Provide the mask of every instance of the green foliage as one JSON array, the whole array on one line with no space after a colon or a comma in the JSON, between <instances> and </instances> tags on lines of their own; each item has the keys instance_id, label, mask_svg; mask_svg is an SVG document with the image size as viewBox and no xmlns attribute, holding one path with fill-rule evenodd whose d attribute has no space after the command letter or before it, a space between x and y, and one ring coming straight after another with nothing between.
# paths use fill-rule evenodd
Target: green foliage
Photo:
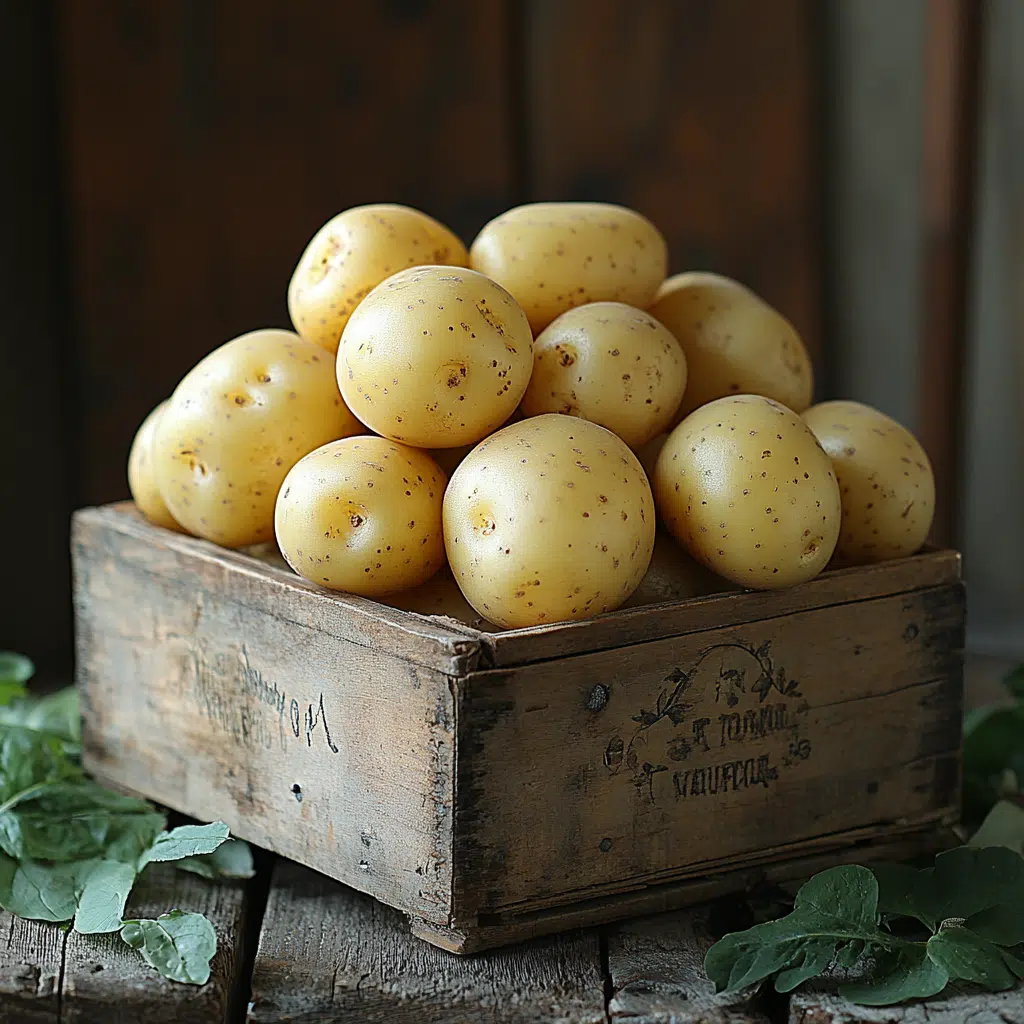
<instances>
[{"instance_id":1,"label":"green foliage","mask_svg":"<svg viewBox=\"0 0 1024 1024\"><path fill-rule=\"evenodd\" d=\"M138 874L151 862L167 862L207 878L249 878L253 872L251 852L246 844L228 838L227 826L219 822L207 825L185 825L166 832L167 817L147 801L108 791L85 776L80 761L79 706L73 688L35 701L26 697L25 684L32 675L32 663L18 655L0 653L0 907L22 918L70 923L81 933L120 932L122 939L165 976L176 981L201 985L208 980L217 942L213 928L202 915L174 911L155 920L123 920L124 910Z\"/></svg>"}]
</instances>

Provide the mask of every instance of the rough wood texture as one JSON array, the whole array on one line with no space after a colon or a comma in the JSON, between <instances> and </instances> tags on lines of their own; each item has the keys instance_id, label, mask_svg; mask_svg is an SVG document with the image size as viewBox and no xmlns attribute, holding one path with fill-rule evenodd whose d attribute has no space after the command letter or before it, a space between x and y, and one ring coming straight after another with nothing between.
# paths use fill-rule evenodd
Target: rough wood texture
<instances>
[{"instance_id":1,"label":"rough wood texture","mask_svg":"<svg viewBox=\"0 0 1024 1024\"><path fill-rule=\"evenodd\" d=\"M972 988L968 991L952 988L942 997L895 1007L866 1007L853 1005L836 994L820 986L794 992L790 998L788 1024L1024 1024L1024 984L1009 992L993 993Z\"/></svg>"},{"instance_id":2,"label":"rough wood texture","mask_svg":"<svg viewBox=\"0 0 1024 1024\"><path fill-rule=\"evenodd\" d=\"M596 1024L605 1020L603 981L597 932L570 934L468 959L453 957L412 937L401 915L322 876L284 861L276 866L253 975L250 1019L261 1024L281 1022L415 1022L419 1024L454 1024L462 1021L543 1024L550 1021Z\"/></svg>"},{"instance_id":3,"label":"rough wood texture","mask_svg":"<svg viewBox=\"0 0 1024 1024\"><path fill-rule=\"evenodd\" d=\"M817 358L821 354L819 202L817 88L815 59L818 37L815 0L714 0L648 0L534 0L527 8L529 154L532 189L537 198L618 201L651 215L669 239L673 271L707 268L736 276L763 294L793 320Z\"/></svg>"},{"instance_id":4,"label":"rough wood texture","mask_svg":"<svg viewBox=\"0 0 1024 1024\"><path fill-rule=\"evenodd\" d=\"M627 1021L631 1024L768 1024L769 1019L764 1008L752 993L728 996L716 994L712 983L703 972L703 957L714 940L708 926L712 909L706 906L687 911L644 918L609 929L607 944L608 972L611 984L611 997L608 1007L611 1022ZM748 926L748 920L729 924L730 929Z\"/></svg>"},{"instance_id":5,"label":"rough wood texture","mask_svg":"<svg viewBox=\"0 0 1024 1024\"><path fill-rule=\"evenodd\" d=\"M776 594L743 594L613 614L578 628L481 634L354 598L334 596L251 557L149 527L128 509L114 507L77 515L74 548L85 762L98 776L204 820L223 819L239 835L345 882L413 916L417 934L460 952L698 900L809 858L845 858L860 842L922 841L957 813L962 692L963 597L956 554L931 552L890 566L840 573ZM519 632L566 656L479 671L485 641L516 640Z\"/></svg>"},{"instance_id":6,"label":"rough wood texture","mask_svg":"<svg viewBox=\"0 0 1024 1024\"><path fill-rule=\"evenodd\" d=\"M957 585L823 609L552 662L472 674L459 689L456 813L456 914L521 912L705 871L717 864L779 846L875 824L949 818L957 812L962 693L963 592Z\"/></svg>"},{"instance_id":7,"label":"rough wood texture","mask_svg":"<svg viewBox=\"0 0 1024 1024\"><path fill-rule=\"evenodd\" d=\"M103 512L77 516L74 545L79 654L78 679L83 705L83 759L87 769L107 781L134 788L157 802L205 820L224 820L236 835L327 872L356 887L433 919L447 921L450 909L454 702L446 675L353 642L327 623L362 619L326 597L295 591L267 576L240 573L211 546L168 539L166 546L104 528Z\"/></svg>"},{"instance_id":8,"label":"rough wood texture","mask_svg":"<svg viewBox=\"0 0 1024 1024\"><path fill-rule=\"evenodd\" d=\"M116 935L84 936L52 924L22 920L0 910L0 934L7 936L0 948L0 1023L5 1024L226 1024L238 1009L244 964L239 943L245 927L246 902L244 886L238 883L211 883L162 865L153 865L139 879L125 916L156 917L174 908L206 914L217 931L218 947L209 983L202 987L174 983L161 977Z\"/></svg>"}]
</instances>

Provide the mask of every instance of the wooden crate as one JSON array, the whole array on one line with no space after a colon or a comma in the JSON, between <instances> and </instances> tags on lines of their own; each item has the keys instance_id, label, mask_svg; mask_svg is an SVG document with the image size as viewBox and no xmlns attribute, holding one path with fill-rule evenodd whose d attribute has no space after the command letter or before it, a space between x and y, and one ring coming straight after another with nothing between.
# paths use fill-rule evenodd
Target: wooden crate
<instances>
[{"instance_id":1,"label":"wooden crate","mask_svg":"<svg viewBox=\"0 0 1024 1024\"><path fill-rule=\"evenodd\" d=\"M959 555L942 550L887 564L828 573L807 584L774 593L738 592L611 613L595 620L492 633L324 591L271 563L152 527L126 505L77 512L72 529L79 682L83 699L85 764L98 778L199 818L225 820L235 834L347 883L408 914L416 935L457 952L468 952L546 932L680 906L765 880L796 877L831 863L922 851L956 818L959 796L964 608Z\"/></svg>"}]
</instances>

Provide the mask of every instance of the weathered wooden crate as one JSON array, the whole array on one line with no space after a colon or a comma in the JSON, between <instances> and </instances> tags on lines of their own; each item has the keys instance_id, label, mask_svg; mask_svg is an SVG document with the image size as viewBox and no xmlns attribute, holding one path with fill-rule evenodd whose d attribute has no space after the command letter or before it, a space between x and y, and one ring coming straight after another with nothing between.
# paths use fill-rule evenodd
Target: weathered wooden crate
<instances>
[{"instance_id":1,"label":"weathered wooden crate","mask_svg":"<svg viewBox=\"0 0 1024 1024\"><path fill-rule=\"evenodd\" d=\"M200 818L225 820L235 834L323 872L408 913L416 935L462 953L538 934L687 904L767 879L793 878L844 859L864 860L925 849L956 816L959 793L964 608L959 555L941 550L882 565L828 573L807 584L774 593L738 592L617 612L589 621L494 633L324 591L271 563L152 527L126 505L79 511L73 531L79 682L83 698L85 762L99 778Z\"/></svg>"}]
</instances>

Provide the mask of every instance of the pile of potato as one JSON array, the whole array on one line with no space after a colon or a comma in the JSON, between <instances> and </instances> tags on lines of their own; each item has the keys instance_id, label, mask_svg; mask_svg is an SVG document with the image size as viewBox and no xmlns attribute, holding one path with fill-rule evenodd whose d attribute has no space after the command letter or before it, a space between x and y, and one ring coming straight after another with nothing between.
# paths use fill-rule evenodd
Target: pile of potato
<instances>
[{"instance_id":1,"label":"pile of potato","mask_svg":"<svg viewBox=\"0 0 1024 1024\"><path fill-rule=\"evenodd\" d=\"M130 491L149 520L235 549L275 541L292 569L317 584L415 610L510 628L590 617L625 605L687 597L735 586L765 589L800 584L830 566L878 561L916 553L930 529L935 488L927 456L911 433L877 410L847 400L811 406L814 374L795 328L757 295L736 281L704 272L668 277L666 242L654 225L634 211L605 204L549 203L514 208L486 225L468 250L450 230L421 212L399 206L362 206L337 215L317 232L299 261L287 294L294 332L266 328L236 338L206 356L139 428L129 459Z\"/></svg>"}]
</instances>

